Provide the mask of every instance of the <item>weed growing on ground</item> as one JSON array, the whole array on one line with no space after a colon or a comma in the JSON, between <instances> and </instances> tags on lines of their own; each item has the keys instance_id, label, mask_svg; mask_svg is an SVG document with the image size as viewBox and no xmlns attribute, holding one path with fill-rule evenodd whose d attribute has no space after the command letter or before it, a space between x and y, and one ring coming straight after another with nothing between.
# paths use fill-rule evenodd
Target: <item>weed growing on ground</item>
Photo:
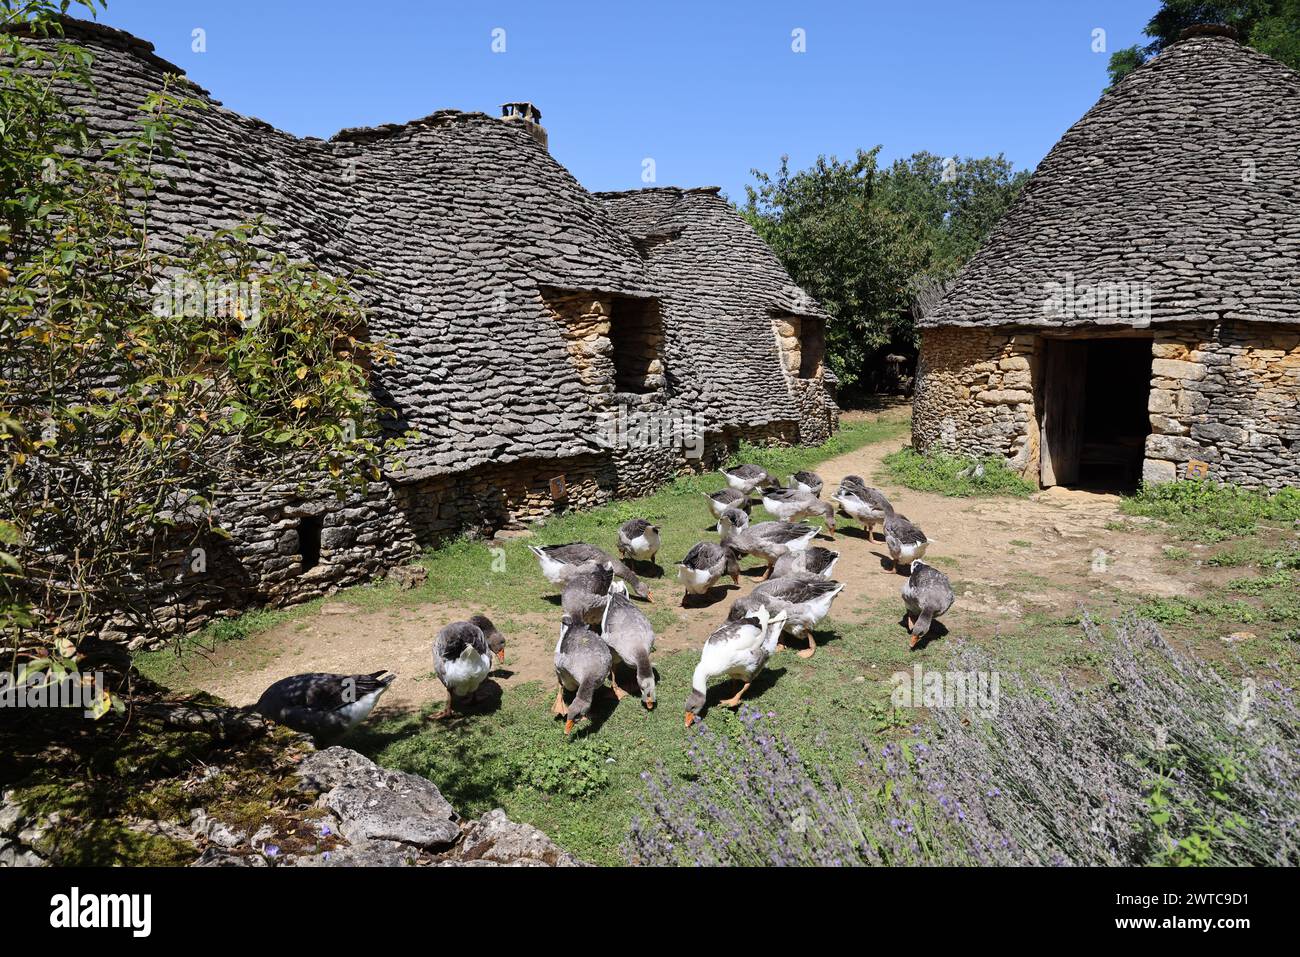
<instances>
[{"instance_id":1,"label":"weed growing on ground","mask_svg":"<svg viewBox=\"0 0 1300 957\"><path fill-rule=\"evenodd\" d=\"M1300 488L1290 487L1271 493L1207 481L1179 481L1159 484L1144 484L1135 495L1125 498L1120 507L1127 514L1157 518L1172 525L1182 538L1207 542L1217 542L1252 534L1262 520L1289 523L1300 521Z\"/></svg>"},{"instance_id":2,"label":"weed growing on ground","mask_svg":"<svg viewBox=\"0 0 1300 957\"><path fill-rule=\"evenodd\" d=\"M1026 497L1035 490L1035 486L1007 467L1004 461L996 457L976 459L939 453L919 454L908 446L885 457L883 461L882 477L910 489L937 493L953 497L998 496Z\"/></svg>"}]
</instances>

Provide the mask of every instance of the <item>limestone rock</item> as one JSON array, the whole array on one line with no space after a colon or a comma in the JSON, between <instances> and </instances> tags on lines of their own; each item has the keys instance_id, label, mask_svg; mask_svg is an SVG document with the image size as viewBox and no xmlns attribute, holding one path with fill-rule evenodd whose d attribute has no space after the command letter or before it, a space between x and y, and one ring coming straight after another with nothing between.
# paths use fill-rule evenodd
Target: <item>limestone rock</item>
<instances>
[{"instance_id":1,"label":"limestone rock","mask_svg":"<svg viewBox=\"0 0 1300 957\"><path fill-rule=\"evenodd\" d=\"M306 786L325 792L319 801L339 819L339 832L352 843L374 839L395 841L420 847L446 846L460 837L459 816L434 785L425 778L403 772L381 768L363 756L346 748L335 746L305 758L298 771Z\"/></svg>"},{"instance_id":2,"label":"limestone rock","mask_svg":"<svg viewBox=\"0 0 1300 957\"><path fill-rule=\"evenodd\" d=\"M580 860L558 846L541 831L530 824L512 822L500 808L486 813L479 819L466 825L463 840L456 850L454 859L444 863L475 863L508 866L585 866Z\"/></svg>"}]
</instances>

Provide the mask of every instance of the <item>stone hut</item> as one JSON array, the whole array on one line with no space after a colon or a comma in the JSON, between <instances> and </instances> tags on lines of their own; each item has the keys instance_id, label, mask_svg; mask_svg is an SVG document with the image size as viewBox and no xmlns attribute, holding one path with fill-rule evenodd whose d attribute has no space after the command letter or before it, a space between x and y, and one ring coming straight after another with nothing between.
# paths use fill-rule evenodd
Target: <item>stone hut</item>
<instances>
[{"instance_id":1,"label":"stone hut","mask_svg":"<svg viewBox=\"0 0 1300 957\"><path fill-rule=\"evenodd\" d=\"M539 108L528 102L505 104L501 118L446 109L407 123L341 131L328 140L296 137L226 109L186 79L182 92L203 102L177 136L185 158L159 170L170 179L150 211L159 245L261 216L279 228L274 240L285 252L352 279L366 309L370 334L387 341L398 361L371 371L374 395L398 417L394 429L419 433L395 468L365 494L340 502L278 476L255 488L230 489L215 496L218 513L232 537L176 609L177 628L192 628L233 607L302 601L370 578L429 545L459 534L487 536L566 510L648 492L679 474L715 468L740 442L819 443L838 425L833 379L823 360L825 313L793 281L761 240L715 189L589 194L549 152ZM151 44L123 32L83 21L68 21L67 37L92 51L95 94L70 89L68 97L103 134L127 128L137 105L179 68L157 57Z\"/></svg>"},{"instance_id":2,"label":"stone hut","mask_svg":"<svg viewBox=\"0 0 1300 957\"><path fill-rule=\"evenodd\" d=\"M1300 79L1300 73L1237 42L1225 27L1198 27L1110 90L1059 141L941 303L923 318L912 440L915 447L1000 456L1041 485L1116 486L1198 477L1272 489L1300 482Z\"/></svg>"}]
</instances>

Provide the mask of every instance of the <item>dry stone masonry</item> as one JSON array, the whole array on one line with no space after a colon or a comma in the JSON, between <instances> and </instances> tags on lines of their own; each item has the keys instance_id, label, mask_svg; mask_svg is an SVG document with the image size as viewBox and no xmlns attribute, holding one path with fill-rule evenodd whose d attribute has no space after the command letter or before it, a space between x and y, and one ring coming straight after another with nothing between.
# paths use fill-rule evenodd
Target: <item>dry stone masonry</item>
<instances>
[{"instance_id":1,"label":"dry stone masonry","mask_svg":"<svg viewBox=\"0 0 1300 957\"><path fill-rule=\"evenodd\" d=\"M298 602L381 574L426 546L458 534L488 535L567 510L649 491L680 473L712 468L741 440L807 444L823 440L838 424L833 380L816 354L792 368L777 342L780 329L795 322L818 351L826 316L715 188L590 194L549 154L540 112L530 103L507 104L503 118L446 110L403 124L344 130L328 140L297 138L227 109L184 78L181 92L202 102L176 136L184 157L157 171L170 179L150 210L159 248L174 248L183 237L263 217L278 230L271 241L291 255L351 278L366 309L369 332L394 350L396 364L371 370L374 396L394 413L392 431L418 433L381 483L343 503L269 481L215 495L229 544L214 543L206 571L183 582L188 597L173 610L177 629L193 628L241 606ZM94 92L69 88L66 98L105 137L133 127L135 107L180 69L156 56L150 43L101 25L68 20L66 35L92 52Z\"/></svg>"}]
</instances>

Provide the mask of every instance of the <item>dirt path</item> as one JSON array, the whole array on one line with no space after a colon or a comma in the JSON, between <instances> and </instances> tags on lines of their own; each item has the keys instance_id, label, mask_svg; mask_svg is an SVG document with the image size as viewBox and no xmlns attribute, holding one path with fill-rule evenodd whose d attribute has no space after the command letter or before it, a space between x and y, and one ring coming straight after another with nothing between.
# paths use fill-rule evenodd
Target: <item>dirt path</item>
<instances>
[{"instance_id":1,"label":"dirt path","mask_svg":"<svg viewBox=\"0 0 1300 957\"><path fill-rule=\"evenodd\" d=\"M1147 595L1182 595L1191 584L1163 573L1159 537L1106 528L1121 519L1116 496L1060 490L1039 493L1028 500L948 498L880 483L898 509L918 523L934 541L927 558L950 573L959 600L944 621L953 632L995 634L1000 624L1018 622L1029 610L1071 613L1082 597L1128 591ZM356 672L385 666L400 676L385 700L386 710L416 708L445 696L431 670L432 635L446 622L469 616L480 609L439 603L364 612L335 602L302 619L284 623L256 636L220 647L212 660L198 663L191 671L191 682L238 705L252 704L269 684L283 676L308 671ZM904 577L885 568L887 552L881 539L868 540L861 528L844 519L834 542L817 541L842 553L834 576L846 585L832 616L855 622L891 603L902 613L899 591ZM528 681L553 682L552 658L559 615L517 614L512 617L507 665L492 676L504 688ZM754 587L763 566L750 559L741 586L707 608L678 609L679 621L659 636L656 653L698 647L723 619L732 599ZM845 475L857 474L874 483L882 458L898 445L894 441L875 444L825 462L817 469L831 491ZM656 601L676 601L677 592L665 582ZM549 587L538 575L538 588Z\"/></svg>"}]
</instances>

